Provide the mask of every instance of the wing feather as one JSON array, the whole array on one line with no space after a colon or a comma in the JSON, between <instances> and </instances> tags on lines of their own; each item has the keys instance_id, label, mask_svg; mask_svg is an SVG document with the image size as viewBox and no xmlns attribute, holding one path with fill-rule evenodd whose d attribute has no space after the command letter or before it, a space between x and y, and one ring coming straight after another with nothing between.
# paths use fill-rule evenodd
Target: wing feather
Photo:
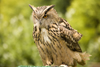
<instances>
[{"instance_id":1,"label":"wing feather","mask_svg":"<svg viewBox=\"0 0 100 67\"><path fill-rule=\"evenodd\" d=\"M82 34L81 34L72 28L67 21L61 18L60 19L59 24L60 34L61 38L62 38L68 43L65 45L69 46L67 47L73 51L75 51L82 52L82 51L78 43L79 39L80 40L82 36Z\"/></svg>"}]
</instances>

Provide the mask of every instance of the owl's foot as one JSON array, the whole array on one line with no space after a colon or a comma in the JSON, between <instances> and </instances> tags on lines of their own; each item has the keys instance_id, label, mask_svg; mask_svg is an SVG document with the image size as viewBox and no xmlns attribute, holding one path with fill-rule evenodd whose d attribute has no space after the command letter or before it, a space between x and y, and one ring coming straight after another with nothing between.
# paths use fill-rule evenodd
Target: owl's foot
<instances>
[{"instance_id":1,"label":"owl's foot","mask_svg":"<svg viewBox=\"0 0 100 67\"><path fill-rule=\"evenodd\" d=\"M53 64L51 62L47 60L45 67L46 66L51 66Z\"/></svg>"},{"instance_id":2,"label":"owl's foot","mask_svg":"<svg viewBox=\"0 0 100 67\"><path fill-rule=\"evenodd\" d=\"M46 64L48 65L44 65L47 66L51 66L51 64Z\"/></svg>"},{"instance_id":3,"label":"owl's foot","mask_svg":"<svg viewBox=\"0 0 100 67\"><path fill-rule=\"evenodd\" d=\"M61 67L73 67L71 66L70 66L62 64L62 65L59 66Z\"/></svg>"}]
</instances>

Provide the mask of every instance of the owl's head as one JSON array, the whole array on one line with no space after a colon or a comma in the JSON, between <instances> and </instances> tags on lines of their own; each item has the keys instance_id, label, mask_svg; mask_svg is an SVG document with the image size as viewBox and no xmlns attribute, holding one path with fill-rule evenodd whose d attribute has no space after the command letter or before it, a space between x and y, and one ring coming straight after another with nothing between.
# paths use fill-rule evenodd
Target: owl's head
<instances>
[{"instance_id":1,"label":"owl's head","mask_svg":"<svg viewBox=\"0 0 100 67\"><path fill-rule=\"evenodd\" d=\"M38 26L40 28L47 28L48 26L49 25L53 23L57 23L58 22L58 18L59 18L57 13L55 9L54 8L53 9L54 5L47 6L35 7L31 5L29 5L33 11L32 14L33 18L34 26Z\"/></svg>"}]
</instances>

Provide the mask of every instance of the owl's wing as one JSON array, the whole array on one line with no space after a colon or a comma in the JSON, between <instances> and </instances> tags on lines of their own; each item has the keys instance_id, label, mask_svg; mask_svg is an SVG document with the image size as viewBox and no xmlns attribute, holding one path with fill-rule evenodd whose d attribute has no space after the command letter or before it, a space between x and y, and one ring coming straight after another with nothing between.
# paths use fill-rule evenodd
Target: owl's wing
<instances>
[{"instance_id":1,"label":"owl's wing","mask_svg":"<svg viewBox=\"0 0 100 67\"><path fill-rule=\"evenodd\" d=\"M73 51L75 51L82 52L82 51L78 43L79 39L80 40L82 36L82 34L81 34L72 28L67 21L61 18L60 19L59 24L60 34L61 38L63 38L68 44L67 43L68 48L72 50Z\"/></svg>"}]
</instances>

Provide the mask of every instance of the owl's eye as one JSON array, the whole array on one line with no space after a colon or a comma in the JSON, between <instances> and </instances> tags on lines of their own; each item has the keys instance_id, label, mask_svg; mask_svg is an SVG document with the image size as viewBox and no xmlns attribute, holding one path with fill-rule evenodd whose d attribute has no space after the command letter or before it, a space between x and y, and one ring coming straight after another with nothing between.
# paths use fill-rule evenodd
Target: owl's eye
<instances>
[{"instance_id":1,"label":"owl's eye","mask_svg":"<svg viewBox=\"0 0 100 67\"><path fill-rule=\"evenodd\" d=\"M47 15L44 15L43 18L47 18Z\"/></svg>"}]
</instances>

